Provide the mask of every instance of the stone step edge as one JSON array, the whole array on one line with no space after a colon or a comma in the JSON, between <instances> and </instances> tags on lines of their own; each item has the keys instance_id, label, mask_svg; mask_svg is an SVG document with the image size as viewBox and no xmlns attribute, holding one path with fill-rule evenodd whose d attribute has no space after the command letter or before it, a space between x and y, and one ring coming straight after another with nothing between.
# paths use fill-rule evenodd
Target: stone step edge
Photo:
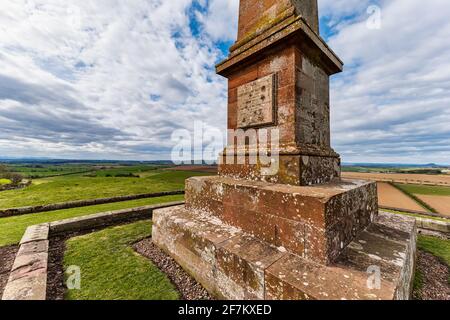
<instances>
[{"instance_id":1,"label":"stone step edge","mask_svg":"<svg viewBox=\"0 0 450 320\"><path fill-rule=\"evenodd\" d=\"M154 210L175 206L183 205L185 201L179 201L133 208L94 214L86 216L30 226L26 230L20 242L18 254L17 252L14 263L1 300L26 300L39 301L46 300L48 260L49 241L51 237L74 231L81 231L103 226L104 225L108 226L115 223L130 219L144 219L151 218Z\"/></svg>"},{"instance_id":2,"label":"stone step edge","mask_svg":"<svg viewBox=\"0 0 450 320\"><path fill-rule=\"evenodd\" d=\"M247 253L237 253L232 245L240 237L253 238L255 243L263 242L243 232L229 236L219 242L211 241L211 229L207 226L203 228L207 230L207 236L199 226L204 225L209 216L196 211L195 214L191 214L189 209L181 207L159 210L154 215L158 217L154 224L158 231L158 237L154 234L154 241L183 267L188 266L186 271L198 279L211 279L219 279L228 285L225 291L224 285L210 284L202 283L221 298L242 299L247 297L241 293L246 290L237 283L246 282L241 279L235 281L230 279L237 276L235 272L232 276L224 275L222 262L218 262L217 255L226 256L228 261L233 261L232 265L239 264L249 266L244 273L248 276L250 270L262 270L262 280L264 288L264 293L257 296L252 296L255 292L246 293L252 298L263 299L269 299L275 295L268 293L266 287L267 277L278 278L279 283L287 283L272 271L277 266L283 265L284 261L294 260L310 269L327 271L329 275L335 273L339 275L351 277L358 283L358 292L367 299L394 299L397 295L399 281L392 283L382 280L385 291L379 294L366 288L367 280L370 275L357 269L341 265L323 266L286 252L280 248L276 248L269 244L264 242L265 246L271 250L281 249L286 254L275 257L270 265L264 267L246 259ZM179 233L192 240L201 239L199 243L208 243L207 248L213 248L215 255L214 259L209 258L208 263L213 263L211 274L201 275L196 274L197 270L181 259L179 253L175 254L169 250L165 243L167 234L171 232L174 239ZM342 299L342 296L333 296L331 292L327 297L304 295L310 298L321 298ZM408 261L406 256L401 265L405 265ZM234 291L230 293L229 288L235 287ZM213 239L223 235L212 235ZM342 284L345 279L337 279ZM406 247L408 254L411 247ZM350 292L346 298L351 298ZM211 223L212 227L218 223ZM386 241L395 242L395 241L386 239ZM235 269L225 268L229 271ZM298 287L294 290L301 291ZM180 247L179 242L176 247Z\"/></svg>"}]
</instances>

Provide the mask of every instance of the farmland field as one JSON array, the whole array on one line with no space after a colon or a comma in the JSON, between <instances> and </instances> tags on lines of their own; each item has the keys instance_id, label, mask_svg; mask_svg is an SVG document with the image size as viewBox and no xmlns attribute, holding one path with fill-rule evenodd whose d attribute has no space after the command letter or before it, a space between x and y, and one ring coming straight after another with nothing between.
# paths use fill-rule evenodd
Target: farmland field
<instances>
[{"instance_id":1,"label":"farmland field","mask_svg":"<svg viewBox=\"0 0 450 320\"><path fill-rule=\"evenodd\" d=\"M27 227L32 225L79 217L97 213L131 208L149 205L158 204L175 201L181 201L185 198L182 194L175 196L170 196L155 198L143 199L107 204L96 205L85 207L60 210L48 212L1 218L0 221L0 247L4 246L17 244L22 237Z\"/></svg>"},{"instance_id":2,"label":"farmland field","mask_svg":"<svg viewBox=\"0 0 450 320\"><path fill-rule=\"evenodd\" d=\"M343 178L356 179L360 179L376 181L387 182L394 182L414 184L426 184L433 185L450 186L450 175L437 175L415 174L399 174L377 173L346 172L342 173Z\"/></svg>"},{"instance_id":3,"label":"farmland field","mask_svg":"<svg viewBox=\"0 0 450 320\"><path fill-rule=\"evenodd\" d=\"M22 174L26 178L40 178L72 174L89 172L95 169L95 166L83 165L55 165L33 164L24 164L22 165L11 165L9 166L12 172L16 172Z\"/></svg>"},{"instance_id":4,"label":"farmland field","mask_svg":"<svg viewBox=\"0 0 450 320\"><path fill-rule=\"evenodd\" d=\"M433 208L439 213L448 216L450 216L450 196L441 196L421 195L417 195L418 198L426 203Z\"/></svg>"},{"instance_id":5,"label":"farmland field","mask_svg":"<svg viewBox=\"0 0 450 320\"><path fill-rule=\"evenodd\" d=\"M387 183L378 183L378 190L379 202L380 206L386 207L403 209L415 211L428 211L411 198L393 186Z\"/></svg>"},{"instance_id":6,"label":"farmland field","mask_svg":"<svg viewBox=\"0 0 450 320\"><path fill-rule=\"evenodd\" d=\"M450 196L450 187L429 186L423 185L417 185L399 184L398 186L402 189L412 194L419 195L423 195L442 196Z\"/></svg>"},{"instance_id":7,"label":"farmland field","mask_svg":"<svg viewBox=\"0 0 450 320\"><path fill-rule=\"evenodd\" d=\"M152 166L139 166L135 167L130 167L101 170L95 171L95 176L91 173L85 174L79 174L33 180L33 185L24 189L0 192L0 209L49 204L70 201L95 199L100 198L167 191L172 191L184 189L185 180L189 177L199 175L205 175L205 173L184 171L170 171Z\"/></svg>"}]
</instances>

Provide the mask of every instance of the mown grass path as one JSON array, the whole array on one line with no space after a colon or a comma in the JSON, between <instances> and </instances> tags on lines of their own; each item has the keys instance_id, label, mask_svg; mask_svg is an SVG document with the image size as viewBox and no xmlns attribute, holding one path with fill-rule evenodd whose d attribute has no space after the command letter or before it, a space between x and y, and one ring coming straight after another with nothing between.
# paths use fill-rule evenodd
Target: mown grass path
<instances>
[{"instance_id":1,"label":"mown grass path","mask_svg":"<svg viewBox=\"0 0 450 320\"><path fill-rule=\"evenodd\" d=\"M134 252L130 245L151 235L151 221L142 221L136 223L110 228L90 234L70 239L66 242L67 247L64 257L64 267L79 266L81 273L81 290L68 290L65 299L70 300L175 300L180 298L179 294L165 274L160 271L150 261Z\"/></svg>"}]
</instances>

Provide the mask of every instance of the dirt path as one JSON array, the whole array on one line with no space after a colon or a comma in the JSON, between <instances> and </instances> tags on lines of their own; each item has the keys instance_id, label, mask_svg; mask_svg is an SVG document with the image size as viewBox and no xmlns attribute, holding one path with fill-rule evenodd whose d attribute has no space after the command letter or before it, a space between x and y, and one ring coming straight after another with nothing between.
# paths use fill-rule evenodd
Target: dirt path
<instances>
[{"instance_id":1,"label":"dirt path","mask_svg":"<svg viewBox=\"0 0 450 320\"><path fill-rule=\"evenodd\" d=\"M450 196L444 196L422 195L416 195L418 198L426 203L436 210L441 214L445 215L450 216Z\"/></svg>"},{"instance_id":2,"label":"dirt path","mask_svg":"<svg viewBox=\"0 0 450 320\"><path fill-rule=\"evenodd\" d=\"M403 209L417 211L421 211L425 212L426 210L412 199L394 187L387 183L378 183L378 192L379 202L380 206L387 207Z\"/></svg>"}]
</instances>

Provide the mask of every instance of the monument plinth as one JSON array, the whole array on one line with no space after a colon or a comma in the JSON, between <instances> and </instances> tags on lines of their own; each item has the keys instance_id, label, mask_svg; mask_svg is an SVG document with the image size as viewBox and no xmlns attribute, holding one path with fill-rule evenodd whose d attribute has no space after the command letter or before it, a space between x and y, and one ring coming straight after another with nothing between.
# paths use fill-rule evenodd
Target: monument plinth
<instances>
[{"instance_id":1,"label":"monument plinth","mask_svg":"<svg viewBox=\"0 0 450 320\"><path fill-rule=\"evenodd\" d=\"M344 180L340 177L340 157L330 146L330 130L329 77L342 71L343 64L319 36L317 0L240 0L238 41L231 47L229 58L217 66L217 72L228 79L228 128L230 132L228 145L220 156L219 176L190 178L186 183L186 205L154 212L153 240L216 297L229 299L409 299L414 270L416 226L413 219L378 213L376 184L364 181ZM255 139L244 139L237 143L234 131L255 131ZM379 270L378 286L368 285L371 275L370 270ZM258 157L262 149L271 161L263 161ZM272 132L267 140L260 138L264 132Z\"/></svg>"}]
</instances>

